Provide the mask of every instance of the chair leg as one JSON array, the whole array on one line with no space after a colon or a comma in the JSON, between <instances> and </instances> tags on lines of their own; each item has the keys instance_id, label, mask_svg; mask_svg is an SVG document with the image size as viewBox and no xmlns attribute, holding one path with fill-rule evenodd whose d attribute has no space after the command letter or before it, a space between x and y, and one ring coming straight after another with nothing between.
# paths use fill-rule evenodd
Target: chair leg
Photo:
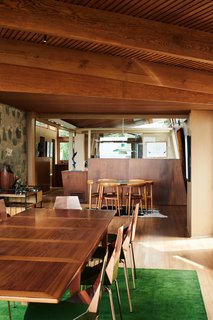
<instances>
[{"instance_id":1,"label":"chair leg","mask_svg":"<svg viewBox=\"0 0 213 320\"><path fill-rule=\"evenodd\" d=\"M90 183L89 188L89 209L93 208L92 207L92 186Z\"/></svg>"},{"instance_id":2,"label":"chair leg","mask_svg":"<svg viewBox=\"0 0 213 320\"><path fill-rule=\"evenodd\" d=\"M10 303L8 300L8 308L9 320L12 320L11 310Z\"/></svg>"},{"instance_id":3,"label":"chair leg","mask_svg":"<svg viewBox=\"0 0 213 320\"><path fill-rule=\"evenodd\" d=\"M131 246L129 243L129 253L130 257L131 269L132 276L133 286L134 290L136 287L135 280L135 276L134 265L132 253Z\"/></svg>"},{"instance_id":4,"label":"chair leg","mask_svg":"<svg viewBox=\"0 0 213 320\"><path fill-rule=\"evenodd\" d=\"M116 189L117 197L115 201L115 207L117 205L118 216L119 215L120 217L120 191L118 186Z\"/></svg>"},{"instance_id":5,"label":"chair leg","mask_svg":"<svg viewBox=\"0 0 213 320\"><path fill-rule=\"evenodd\" d=\"M134 243L130 242L131 252L132 260L133 264L134 274L135 279L137 279L136 270L136 266L134 253L133 244Z\"/></svg>"},{"instance_id":6,"label":"chair leg","mask_svg":"<svg viewBox=\"0 0 213 320\"><path fill-rule=\"evenodd\" d=\"M115 279L116 292L117 296L118 302L119 307L120 319L123 320L122 312L121 307L121 301L119 289L117 279Z\"/></svg>"},{"instance_id":7,"label":"chair leg","mask_svg":"<svg viewBox=\"0 0 213 320\"><path fill-rule=\"evenodd\" d=\"M153 214L153 198L152 185L150 187L150 196L151 206L151 210Z\"/></svg>"},{"instance_id":8,"label":"chair leg","mask_svg":"<svg viewBox=\"0 0 213 320\"><path fill-rule=\"evenodd\" d=\"M109 287L105 287L106 291L108 292L110 303L112 316L112 320L116 320L115 310L114 308L114 304L113 300L112 293L111 289Z\"/></svg>"},{"instance_id":9,"label":"chair leg","mask_svg":"<svg viewBox=\"0 0 213 320\"><path fill-rule=\"evenodd\" d=\"M145 206L146 214L148 214L148 209L147 196L147 188L145 185L144 190L144 200Z\"/></svg>"},{"instance_id":10,"label":"chair leg","mask_svg":"<svg viewBox=\"0 0 213 320\"><path fill-rule=\"evenodd\" d=\"M132 305L130 291L129 282L128 275L128 271L125 257L123 260L122 258L122 261L124 265L124 272L126 284L128 299L130 312L132 312Z\"/></svg>"}]
</instances>

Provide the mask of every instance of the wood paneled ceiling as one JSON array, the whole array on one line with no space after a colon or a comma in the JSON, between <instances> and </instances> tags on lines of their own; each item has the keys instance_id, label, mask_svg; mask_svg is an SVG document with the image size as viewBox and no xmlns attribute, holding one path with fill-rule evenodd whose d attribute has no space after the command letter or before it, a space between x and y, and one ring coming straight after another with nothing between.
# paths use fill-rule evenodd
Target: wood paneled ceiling
<instances>
[{"instance_id":1,"label":"wood paneled ceiling","mask_svg":"<svg viewBox=\"0 0 213 320\"><path fill-rule=\"evenodd\" d=\"M24 110L36 112L42 118L62 118L70 122L81 124L79 118L85 117L95 119L107 117L117 118L130 115L159 114L187 114L192 110L213 110L213 0L188 0L182 1L166 0L66 0L18 1L2 0L0 6L0 102L12 105Z\"/></svg>"}]
</instances>

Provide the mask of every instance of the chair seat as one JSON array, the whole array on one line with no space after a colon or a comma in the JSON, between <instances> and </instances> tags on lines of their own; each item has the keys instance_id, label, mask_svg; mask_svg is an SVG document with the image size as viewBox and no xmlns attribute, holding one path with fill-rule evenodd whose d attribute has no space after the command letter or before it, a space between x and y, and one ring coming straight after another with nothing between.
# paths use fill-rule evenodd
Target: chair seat
<instances>
[{"instance_id":1,"label":"chair seat","mask_svg":"<svg viewBox=\"0 0 213 320\"><path fill-rule=\"evenodd\" d=\"M47 319L56 320L70 320L74 319L78 316L86 311L88 307L88 305L81 303L77 304L75 303L73 304L69 302L65 301L61 301L61 302L57 304L35 303L29 303L25 315L24 320L49 320Z\"/></svg>"},{"instance_id":2,"label":"chair seat","mask_svg":"<svg viewBox=\"0 0 213 320\"><path fill-rule=\"evenodd\" d=\"M99 193L97 192L93 192L91 195L91 197L98 197L99 195Z\"/></svg>"}]
</instances>

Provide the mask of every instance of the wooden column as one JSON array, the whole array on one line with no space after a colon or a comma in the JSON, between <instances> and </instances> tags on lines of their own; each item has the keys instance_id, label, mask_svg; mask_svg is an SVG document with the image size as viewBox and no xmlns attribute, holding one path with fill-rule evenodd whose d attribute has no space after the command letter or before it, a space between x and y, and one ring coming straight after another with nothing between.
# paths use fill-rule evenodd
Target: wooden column
<instances>
[{"instance_id":1,"label":"wooden column","mask_svg":"<svg viewBox=\"0 0 213 320\"><path fill-rule=\"evenodd\" d=\"M28 113L27 114L27 155L28 159L27 164L28 168L28 184L31 185L36 185L36 181L35 162L35 151L36 131L36 118L34 113L30 112Z\"/></svg>"},{"instance_id":2,"label":"wooden column","mask_svg":"<svg viewBox=\"0 0 213 320\"><path fill-rule=\"evenodd\" d=\"M188 192L187 225L188 232L191 237L212 237L213 233L212 213L213 203L212 190L213 192L213 146L212 142L213 132L213 111L206 111L192 110L190 117L191 141L191 182L188 182L187 188Z\"/></svg>"},{"instance_id":3,"label":"wooden column","mask_svg":"<svg viewBox=\"0 0 213 320\"><path fill-rule=\"evenodd\" d=\"M91 158L91 130L88 130L88 159Z\"/></svg>"}]
</instances>

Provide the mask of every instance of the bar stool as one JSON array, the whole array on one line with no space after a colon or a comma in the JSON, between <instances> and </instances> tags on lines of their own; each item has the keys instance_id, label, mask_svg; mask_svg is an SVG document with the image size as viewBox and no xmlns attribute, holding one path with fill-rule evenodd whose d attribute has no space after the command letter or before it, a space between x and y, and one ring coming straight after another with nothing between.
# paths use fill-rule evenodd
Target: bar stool
<instances>
[{"instance_id":1,"label":"bar stool","mask_svg":"<svg viewBox=\"0 0 213 320\"><path fill-rule=\"evenodd\" d=\"M108 202L111 202L112 204L112 209L114 205L117 209L119 216L120 216L121 196L121 187L120 183L113 182L113 180L111 181L107 181L103 179L98 181L99 185L99 193L98 208L101 209L102 207L103 202L104 200L107 208L108 210Z\"/></svg>"}]
</instances>

